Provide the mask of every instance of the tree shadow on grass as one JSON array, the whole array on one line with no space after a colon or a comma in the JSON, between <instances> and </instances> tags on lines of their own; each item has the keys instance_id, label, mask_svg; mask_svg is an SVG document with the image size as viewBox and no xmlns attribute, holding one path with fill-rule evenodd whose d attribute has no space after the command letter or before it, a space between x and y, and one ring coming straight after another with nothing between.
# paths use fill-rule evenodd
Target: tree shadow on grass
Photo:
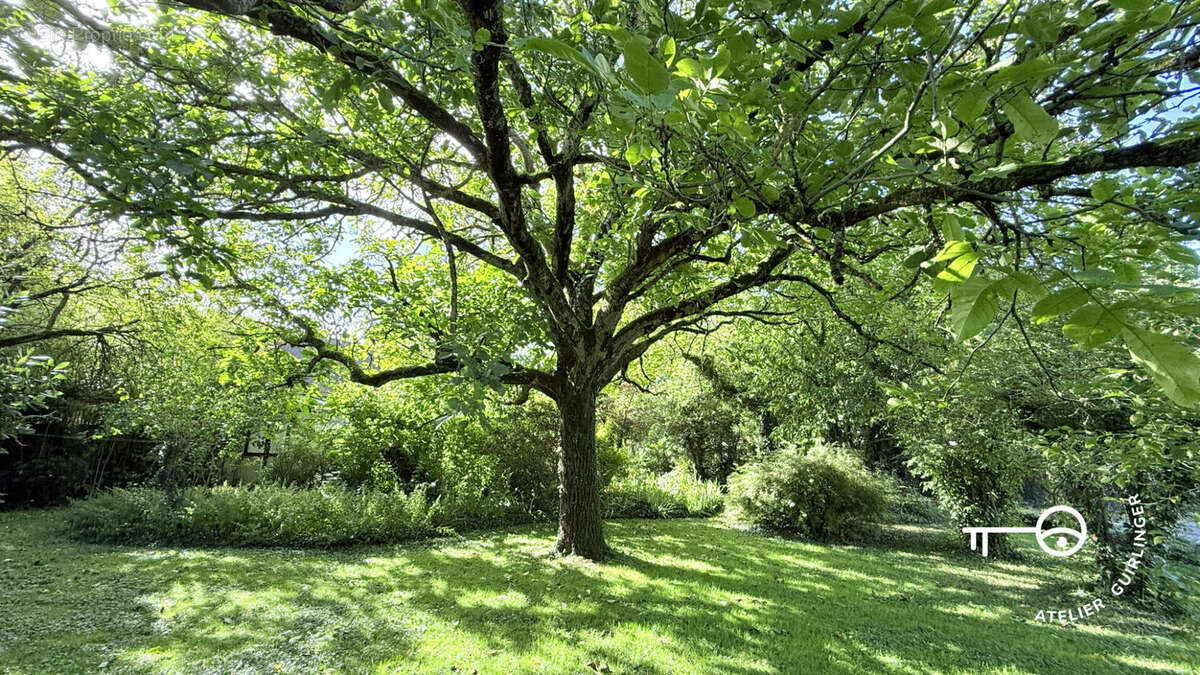
<instances>
[{"instance_id":1,"label":"tree shadow on grass","mask_svg":"<svg viewBox=\"0 0 1200 675\"><path fill-rule=\"evenodd\" d=\"M102 662L131 672L309 672L324 668L343 671L583 672L607 666L615 672L833 673L939 671L1077 672L1083 663L1092 672L1159 673L1185 653L1179 642L1109 629L1064 629L1031 622L1038 607L1066 608L1067 602L1045 591L1063 578L1061 568L999 563L928 552L914 539L897 550L855 545L823 545L769 538L727 529L712 521L666 522L630 521L609 524L609 537L620 554L602 564L548 557L554 531L543 526L517 528L435 546L376 547L328 552L272 550L171 550L64 547L62 556L78 555L100 571L88 583L116 583L118 599L135 608L119 634L104 631L104 613L92 616L97 628L81 643L81 667L61 672L94 672ZM71 643L34 620L18 627L35 650L50 653ZM34 595L22 595L17 602L36 602Z\"/></svg>"}]
</instances>

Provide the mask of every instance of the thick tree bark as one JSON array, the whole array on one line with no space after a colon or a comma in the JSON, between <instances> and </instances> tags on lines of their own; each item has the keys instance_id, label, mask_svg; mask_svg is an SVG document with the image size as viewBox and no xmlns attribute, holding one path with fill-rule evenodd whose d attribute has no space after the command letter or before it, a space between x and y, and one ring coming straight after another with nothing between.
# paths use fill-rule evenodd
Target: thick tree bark
<instances>
[{"instance_id":1,"label":"thick tree bark","mask_svg":"<svg viewBox=\"0 0 1200 675\"><path fill-rule=\"evenodd\" d=\"M580 391L564 392L557 401L561 417L561 440L562 450L559 463L560 518L556 551L563 555L577 555L594 560L603 559L609 551L603 537L598 496L598 483L595 450L595 434L596 392L589 386Z\"/></svg>"}]
</instances>

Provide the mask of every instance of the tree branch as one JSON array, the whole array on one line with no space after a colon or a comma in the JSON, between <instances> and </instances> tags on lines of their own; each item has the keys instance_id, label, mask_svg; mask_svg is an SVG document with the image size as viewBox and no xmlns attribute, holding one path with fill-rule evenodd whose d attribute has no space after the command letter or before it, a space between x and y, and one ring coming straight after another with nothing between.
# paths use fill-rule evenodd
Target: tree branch
<instances>
[{"instance_id":1,"label":"tree branch","mask_svg":"<svg viewBox=\"0 0 1200 675\"><path fill-rule=\"evenodd\" d=\"M822 213L815 218L815 223L831 229L848 227L862 221L900 208L940 203L945 204L978 200L980 194L993 195L1051 183L1062 178L1102 172L1144 167L1176 168L1200 162L1200 137L1165 141L1151 141L1127 147L1081 154L1060 161L1019 167L1004 175L967 181L960 184L918 189L893 193L874 203L844 206Z\"/></svg>"},{"instance_id":2,"label":"tree branch","mask_svg":"<svg viewBox=\"0 0 1200 675\"><path fill-rule=\"evenodd\" d=\"M228 16L245 18L268 27L272 33L302 41L333 57L350 68L372 78L384 86L428 122L449 135L480 163L485 161L487 149L469 126L458 119L411 83L397 70L385 62L382 56L368 52L335 37L331 31L325 30L297 14L280 2L273 0L179 0L180 4L204 11ZM322 5L351 7L356 0L323 0Z\"/></svg>"}]
</instances>

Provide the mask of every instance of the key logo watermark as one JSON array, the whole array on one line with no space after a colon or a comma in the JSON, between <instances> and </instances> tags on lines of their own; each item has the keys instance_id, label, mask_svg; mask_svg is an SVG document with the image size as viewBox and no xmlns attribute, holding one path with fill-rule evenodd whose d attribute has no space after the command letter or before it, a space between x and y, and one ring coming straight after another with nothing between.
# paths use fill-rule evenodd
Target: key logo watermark
<instances>
[{"instance_id":1,"label":"key logo watermark","mask_svg":"<svg viewBox=\"0 0 1200 675\"><path fill-rule=\"evenodd\" d=\"M1050 556L1066 558L1077 553L1086 542L1088 530L1085 520L1077 510L1068 505L1055 505L1043 511L1034 527L1008 527L982 526L962 527L962 533L970 535L969 547L972 551L979 550L984 558L988 556L988 537L992 534L1002 533L1033 534L1041 550ZM1108 597L1113 598L1121 597L1132 584L1145 559L1148 539L1145 506L1139 495L1135 494L1125 498L1128 510L1132 551L1127 558L1121 575L1115 579L1108 589ZM1088 602L1068 609L1040 609L1034 618L1036 622L1067 624L1095 615L1105 608L1104 596L1097 596ZM1049 517L1063 512L1075 520L1078 527L1046 527Z\"/></svg>"},{"instance_id":2,"label":"key logo watermark","mask_svg":"<svg viewBox=\"0 0 1200 675\"><path fill-rule=\"evenodd\" d=\"M1053 557L1067 557L1077 552L1086 541L1087 529L1085 520L1076 509L1065 505L1055 505L1043 511L1034 527L965 527L961 530L970 536L970 550L977 550L977 540L982 534L982 543L981 552L983 557L988 557L988 536L994 533L1033 533L1042 550ZM1076 520L1079 526L1077 530L1067 527L1061 527L1043 530L1044 525L1049 517L1060 512L1069 514ZM1052 537L1056 537L1055 542L1057 548L1051 546L1047 543ZM1070 544L1068 534L1076 539L1074 545Z\"/></svg>"}]
</instances>

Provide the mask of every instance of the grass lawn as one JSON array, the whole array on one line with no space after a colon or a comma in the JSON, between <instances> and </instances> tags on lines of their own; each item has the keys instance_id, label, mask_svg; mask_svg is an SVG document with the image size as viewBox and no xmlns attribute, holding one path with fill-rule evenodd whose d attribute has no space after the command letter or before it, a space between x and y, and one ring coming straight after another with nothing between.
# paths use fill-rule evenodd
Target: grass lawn
<instances>
[{"instance_id":1,"label":"grass lawn","mask_svg":"<svg viewBox=\"0 0 1200 675\"><path fill-rule=\"evenodd\" d=\"M78 545L56 535L55 511L0 513L0 671L14 673L75 672L439 672L848 673L875 672L933 673L1200 673L1200 640L1185 628L1117 604L1075 628L1033 622L1037 608L1064 609L1090 599L1069 595L1084 575L1080 567L1030 553L1025 564L991 562L957 550L943 530L892 526L893 548L815 544L766 538L730 529L717 520L610 522L607 533L622 555L605 565L546 558L554 536L550 526L529 526L425 545L318 551L223 549L191 550Z\"/></svg>"}]
</instances>

